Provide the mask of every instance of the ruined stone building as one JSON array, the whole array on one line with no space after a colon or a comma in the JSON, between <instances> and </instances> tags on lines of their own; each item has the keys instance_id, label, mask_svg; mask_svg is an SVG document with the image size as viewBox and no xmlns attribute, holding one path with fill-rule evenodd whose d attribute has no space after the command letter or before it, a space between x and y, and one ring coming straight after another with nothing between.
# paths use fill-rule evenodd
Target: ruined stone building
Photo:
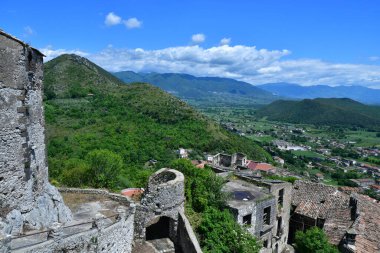
<instances>
[{"instance_id":1,"label":"ruined stone building","mask_svg":"<svg viewBox=\"0 0 380 253\"><path fill-rule=\"evenodd\" d=\"M250 233L262 241L263 245L262 253L269 252L279 253L284 251L287 247L289 224L289 218L291 199L291 194L292 188L291 184L284 181L256 179L245 177L239 177L239 179L229 180L222 189L230 195L227 204L239 224L245 225Z\"/></svg>"},{"instance_id":2,"label":"ruined stone building","mask_svg":"<svg viewBox=\"0 0 380 253\"><path fill-rule=\"evenodd\" d=\"M198 242L186 217L183 212L184 202L184 177L182 173L169 169L163 169L157 172L150 178L148 187L143 196L141 202L136 202L122 195L109 193L103 190L89 189L60 189L61 193L48 182L48 170L45 146L45 126L42 100L43 80L43 55L37 50L0 30L0 233L0 252L46 253L55 252L133 252L173 252L194 253L201 252ZM138 251L140 245L145 251Z\"/></svg>"},{"instance_id":3,"label":"ruined stone building","mask_svg":"<svg viewBox=\"0 0 380 253\"><path fill-rule=\"evenodd\" d=\"M215 166L225 168L233 168L237 166L245 166L245 165L247 162L247 158L245 154L239 153L235 153L231 155L227 154L219 153L215 155L210 157L210 161L213 166Z\"/></svg>"},{"instance_id":4,"label":"ruined stone building","mask_svg":"<svg viewBox=\"0 0 380 253\"><path fill-rule=\"evenodd\" d=\"M362 195L356 193L349 195L343 192L338 191L336 187L329 186L317 183L302 181L296 181L293 187L291 215L289 227L289 243L293 243L296 231L304 231L312 227L316 226L324 230L330 242L338 247L342 252L369 253L380 252L380 204L374 200Z\"/></svg>"},{"instance_id":5,"label":"ruined stone building","mask_svg":"<svg viewBox=\"0 0 380 253\"><path fill-rule=\"evenodd\" d=\"M155 173L150 177L147 189L136 209L135 222L135 230L134 235L136 247L133 252L152 252L146 250L150 248L155 248L160 252L201 252L200 248L184 213L184 175L176 170L168 169L161 169Z\"/></svg>"},{"instance_id":6,"label":"ruined stone building","mask_svg":"<svg viewBox=\"0 0 380 253\"><path fill-rule=\"evenodd\" d=\"M56 188L50 185L48 181L48 171L45 147L44 113L42 104L43 56L39 51L33 48L0 30L0 155L0 218L0 230L7 234L17 234L26 229L37 229L49 226L56 222L67 222L71 220L71 212L64 204L61 197Z\"/></svg>"}]
</instances>

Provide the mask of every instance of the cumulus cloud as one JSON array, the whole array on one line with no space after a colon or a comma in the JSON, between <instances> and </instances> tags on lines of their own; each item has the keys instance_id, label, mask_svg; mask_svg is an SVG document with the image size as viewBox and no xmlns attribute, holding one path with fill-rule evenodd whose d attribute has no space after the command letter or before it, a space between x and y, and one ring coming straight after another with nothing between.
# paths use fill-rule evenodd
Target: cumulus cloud
<instances>
[{"instance_id":1,"label":"cumulus cloud","mask_svg":"<svg viewBox=\"0 0 380 253\"><path fill-rule=\"evenodd\" d=\"M231 38L223 38L222 40L221 38L220 45L229 45L231 41Z\"/></svg>"},{"instance_id":2,"label":"cumulus cloud","mask_svg":"<svg viewBox=\"0 0 380 253\"><path fill-rule=\"evenodd\" d=\"M128 20L123 21L125 25L128 29L132 29L141 27L142 24L143 23L136 18L134 16L133 18L129 18Z\"/></svg>"},{"instance_id":3,"label":"cumulus cloud","mask_svg":"<svg viewBox=\"0 0 380 253\"><path fill-rule=\"evenodd\" d=\"M197 34L192 35L192 39L191 37L193 43L198 44L199 44L205 41L205 37L206 38L204 34L199 33Z\"/></svg>"},{"instance_id":4,"label":"cumulus cloud","mask_svg":"<svg viewBox=\"0 0 380 253\"><path fill-rule=\"evenodd\" d=\"M105 19L104 23L108 26L112 26L120 24L122 20L120 16L117 15L112 12L111 12L109 13L108 13Z\"/></svg>"},{"instance_id":5,"label":"cumulus cloud","mask_svg":"<svg viewBox=\"0 0 380 253\"><path fill-rule=\"evenodd\" d=\"M89 56L89 54L83 51L77 49L77 50L56 49L55 49L50 45L46 47L39 49L46 57L44 59L45 63L46 62L50 60L63 54L74 54L85 57L88 56Z\"/></svg>"},{"instance_id":6,"label":"cumulus cloud","mask_svg":"<svg viewBox=\"0 0 380 253\"><path fill-rule=\"evenodd\" d=\"M380 88L380 65L331 63L316 59L290 59L286 58L292 53L288 50L276 50L258 49L253 46L245 46L241 45L231 46L227 45L204 48L198 45L173 47L156 50L134 49L123 49L112 47L107 47L103 51L93 54L87 54L79 50L54 50L50 48L40 49L43 53L50 57L65 53L76 53L87 57L97 64L110 71L118 71L131 70L137 72L186 73L198 76L211 76L232 78L254 84L259 84L277 82L286 82L307 85L325 84L332 85L359 85Z\"/></svg>"}]
</instances>

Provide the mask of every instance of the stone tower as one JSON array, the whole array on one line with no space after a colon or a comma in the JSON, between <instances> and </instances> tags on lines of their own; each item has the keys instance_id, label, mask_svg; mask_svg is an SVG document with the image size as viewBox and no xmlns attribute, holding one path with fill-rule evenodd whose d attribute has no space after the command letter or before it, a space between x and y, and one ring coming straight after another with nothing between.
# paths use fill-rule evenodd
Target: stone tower
<instances>
[{"instance_id":1,"label":"stone tower","mask_svg":"<svg viewBox=\"0 0 380 253\"><path fill-rule=\"evenodd\" d=\"M144 241L162 238L168 238L176 244L178 240L177 234L179 213L184 211L184 204L185 200L184 195L184 175L180 172L172 169L164 168L158 171L151 176L145 193L141 200L141 204L137 206L137 210L135 218L135 241L142 244Z\"/></svg>"},{"instance_id":2,"label":"stone tower","mask_svg":"<svg viewBox=\"0 0 380 253\"><path fill-rule=\"evenodd\" d=\"M48 171L44 136L45 130L44 114L42 102L43 72L43 55L37 50L0 30L0 231L7 234L17 234L26 229L38 229L49 226L54 222L68 222L71 218L71 212L64 204L62 198L56 189L48 183Z\"/></svg>"}]
</instances>

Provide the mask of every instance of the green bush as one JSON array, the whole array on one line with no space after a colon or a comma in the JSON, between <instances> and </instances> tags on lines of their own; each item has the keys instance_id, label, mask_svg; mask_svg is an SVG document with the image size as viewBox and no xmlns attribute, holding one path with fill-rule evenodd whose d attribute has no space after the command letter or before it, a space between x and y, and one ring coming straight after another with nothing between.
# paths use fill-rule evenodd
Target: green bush
<instances>
[{"instance_id":1,"label":"green bush","mask_svg":"<svg viewBox=\"0 0 380 253\"><path fill-rule=\"evenodd\" d=\"M256 253L260 251L260 246L254 237L238 224L235 221L231 213L227 210L221 211L214 208L208 208L204 214L202 221L197 231L201 239L201 245L204 252L221 253L228 253L232 252L241 253Z\"/></svg>"},{"instance_id":2,"label":"green bush","mask_svg":"<svg viewBox=\"0 0 380 253\"><path fill-rule=\"evenodd\" d=\"M312 253L310 252L319 253L337 253L339 252L334 246L329 243L326 235L323 230L317 227L314 227L309 229L305 232L299 231L297 231L295 240L296 246L296 251L300 253Z\"/></svg>"},{"instance_id":3,"label":"green bush","mask_svg":"<svg viewBox=\"0 0 380 253\"><path fill-rule=\"evenodd\" d=\"M122 158L117 154L111 151L104 149L99 150L94 150L88 153L86 159L89 164L89 168L87 172L89 183L92 187L101 188L105 188L114 189L118 186L119 180L119 176L121 172L123 165Z\"/></svg>"}]
</instances>

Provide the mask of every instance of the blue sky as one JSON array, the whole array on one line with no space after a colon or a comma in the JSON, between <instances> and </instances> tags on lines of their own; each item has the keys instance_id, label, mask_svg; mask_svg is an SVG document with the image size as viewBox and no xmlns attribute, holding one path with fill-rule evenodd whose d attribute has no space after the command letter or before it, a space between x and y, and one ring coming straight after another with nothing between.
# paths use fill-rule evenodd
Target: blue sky
<instances>
[{"instance_id":1,"label":"blue sky","mask_svg":"<svg viewBox=\"0 0 380 253\"><path fill-rule=\"evenodd\" d=\"M169 72L183 72L200 76L224 76L246 81L254 84L285 81L309 85L313 84L346 85L354 84L380 88L380 2L373 0L332 0L328 1L294 0L263 0L259 1L247 0L236 1L216 0L169 1L123 0L68 0L62 1L42 0L26 1L2 0L0 20L0 28L44 51L48 60L62 53L77 53L85 56L111 71L123 70Z\"/></svg>"}]
</instances>

